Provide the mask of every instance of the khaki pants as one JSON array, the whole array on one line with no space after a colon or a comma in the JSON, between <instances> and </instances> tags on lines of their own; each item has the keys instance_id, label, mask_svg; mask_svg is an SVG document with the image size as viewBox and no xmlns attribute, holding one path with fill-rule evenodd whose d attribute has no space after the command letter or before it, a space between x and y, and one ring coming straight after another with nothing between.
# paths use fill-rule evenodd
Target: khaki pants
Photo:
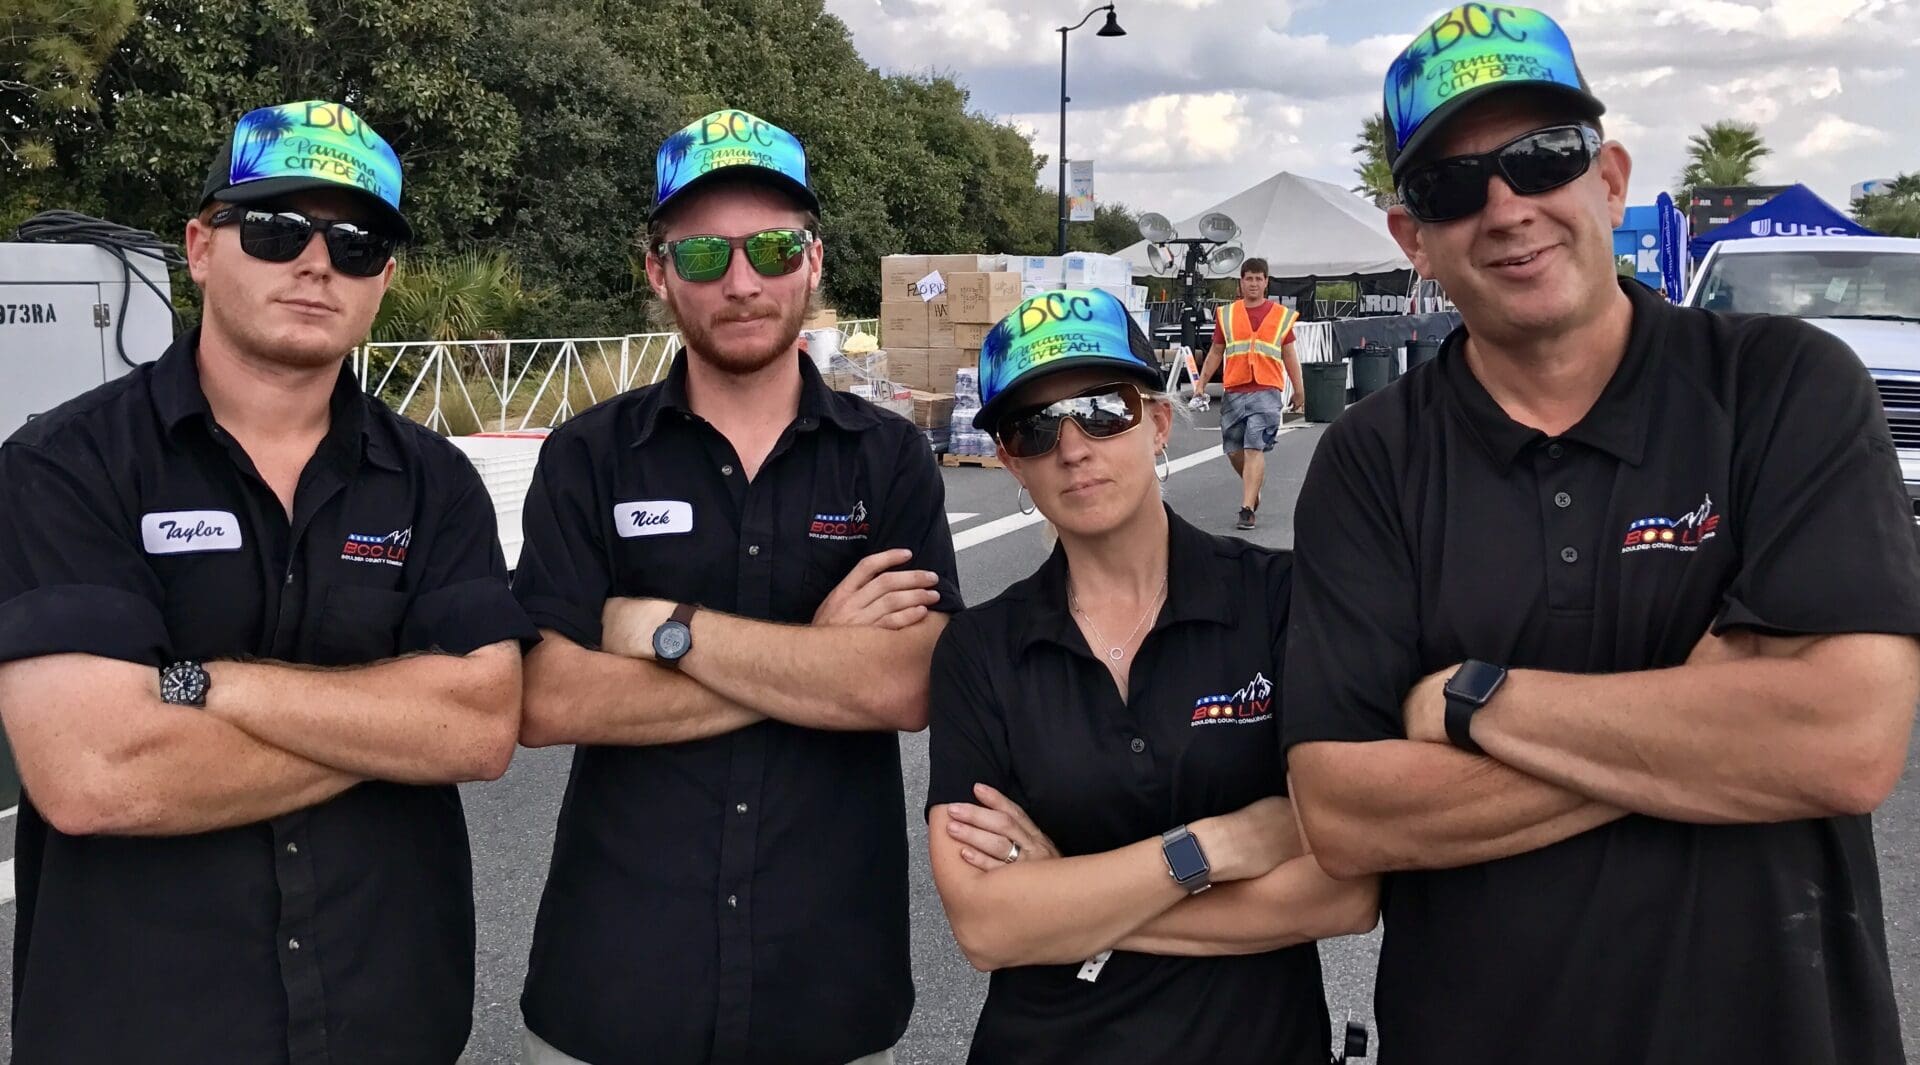
<instances>
[{"instance_id":1,"label":"khaki pants","mask_svg":"<svg viewBox=\"0 0 1920 1065\"><path fill-rule=\"evenodd\" d=\"M556 1049L529 1030L522 1029L523 1065L589 1065ZM893 1065L894 1058L891 1049L857 1059L848 1065Z\"/></svg>"}]
</instances>

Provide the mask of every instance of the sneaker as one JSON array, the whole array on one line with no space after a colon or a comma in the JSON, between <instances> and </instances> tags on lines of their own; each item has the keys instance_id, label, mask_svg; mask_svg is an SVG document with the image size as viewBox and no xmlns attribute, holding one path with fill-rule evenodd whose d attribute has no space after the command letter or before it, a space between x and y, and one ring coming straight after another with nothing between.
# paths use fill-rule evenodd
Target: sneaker
<instances>
[{"instance_id":1,"label":"sneaker","mask_svg":"<svg viewBox=\"0 0 1920 1065\"><path fill-rule=\"evenodd\" d=\"M1251 530L1256 528L1255 511L1250 508L1242 507L1239 512L1239 516L1236 528L1240 530Z\"/></svg>"}]
</instances>

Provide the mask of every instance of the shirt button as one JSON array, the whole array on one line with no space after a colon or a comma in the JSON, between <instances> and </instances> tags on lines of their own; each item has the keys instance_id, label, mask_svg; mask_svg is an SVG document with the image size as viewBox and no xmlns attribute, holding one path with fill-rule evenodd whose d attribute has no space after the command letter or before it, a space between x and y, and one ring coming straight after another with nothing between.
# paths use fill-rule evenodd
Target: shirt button
<instances>
[{"instance_id":1,"label":"shirt button","mask_svg":"<svg viewBox=\"0 0 1920 1065\"><path fill-rule=\"evenodd\" d=\"M286 846L287 853L291 855L298 855L298 848L296 843L289 842Z\"/></svg>"},{"instance_id":2,"label":"shirt button","mask_svg":"<svg viewBox=\"0 0 1920 1065\"><path fill-rule=\"evenodd\" d=\"M290 938L288 942L288 950L296 952L301 949L300 941L296 938Z\"/></svg>"},{"instance_id":3,"label":"shirt button","mask_svg":"<svg viewBox=\"0 0 1920 1065\"><path fill-rule=\"evenodd\" d=\"M734 467L731 465L723 465L721 469L723 476L732 476L734 472Z\"/></svg>"},{"instance_id":4,"label":"shirt button","mask_svg":"<svg viewBox=\"0 0 1920 1065\"><path fill-rule=\"evenodd\" d=\"M750 545L747 550L749 555L757 557L760 552L760 549L758 545Z\"/></svg>"},{"instance_id":5,"label":"shirt button","mask_svg":"<svg viewBox=\"0 0 1920 1065\"><path fill-rule=\"evenodd\" d=\"M294 574L290 571L286 573L284 583L287 585L291 585L294 580Z\"/></svg>"},{"instance_id":6,"label":"shirt button","mask_svg":"<svg viewBox=\"0 0 1920 1065\"><path fill-rule=\"evenodd\" d=\"M1563 457L1565 453L1565 447L1557 442L1548 446L1547 452L1550 458L1555 459L1559 459Z\"/></svg>"},{"instance_id":7,"label":"shirt button","mask_svg":"<svg viewBox=\"0 0 1920 1065\"><path fill-rule=\"evenodd\" d=\"M727 898L727 903L730 908L737 908L737 895L729 895Z\"/></svg>"},{"instance_id":8,"label":"shirt button","mask_svg":"<svg viewBox=\"0 0 1920 1065\"><path fill-rule=\"evenodd\" d=\"M749 807L745 802L736 804L736 813L743 815L748 813Z\"/></svg>"},{"instance_id":9,"label":"shirt button","mask_svg":"<svg viewBox=\"0 0 1920 1065\"><path fill-rule=\"evenodd\" d=\"M1570 507L1572 503L1572 498L1569 493L1563 491L1558 493L1554 497L1554 502L1556 506L1562 509Z\"/></svg>"},{"instance_id":10,"label":"shirt button","mask_svg":"<svg viewBox=\"0 0 1920 1065\"><path fill-rule=\"evenodd\" d=\"M1577 563L1580 556L1578 551L1573 547L1569 546L1562 549L1560 556L1564 562L1570 564Z\"/></svg>"},{"instance_id":11,"label":"shirt button","mask_svg":"<svg viewBox=\"0 0 1920 1065\"><path fill-rule=\"evenodd\" d=\"M1142 738L1136 737L1130 741L1129 747L1131 751L1136 754L1144 753L1146 747L1146 743Z\"/></svg>"}]
</instances>

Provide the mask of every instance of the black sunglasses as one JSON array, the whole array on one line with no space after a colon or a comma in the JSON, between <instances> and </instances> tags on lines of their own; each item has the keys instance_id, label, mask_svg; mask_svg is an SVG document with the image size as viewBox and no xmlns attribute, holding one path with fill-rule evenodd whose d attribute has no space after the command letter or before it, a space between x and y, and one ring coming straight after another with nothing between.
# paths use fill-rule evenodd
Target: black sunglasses
<instances>
[{"instance_id":1,"label":"black sunglasses","mask_svg":"<svg viewBox=\"0 0 1920 1065\"><path fill-rule=\"evenodd\" d=\"M1603 145L1598 133L1587 126L1569 125L1533 131L1485 153L1444 158L1410 169L1399 183L1399 195L1413 217L1431 224L1469 217L1486 207L1489 179L1498 174L1515 193L1525 196L1539 195L1575 181L1589 170Z\"/></svg>"},{"instance_id":2,"label":"black sunglasses","mask_svg":"<svg viewBox=\"0 0 1920 1065\"><path fill-rule=\"evenodd\" d=\"M1103 440L1117 437L1139 426L1143 420L1143 398L1139 389L1129 383L1099 385L1079 394L1046 405L1009 414L999 422L995 436L1009 455L1019 458L1037 458L1050 452L1057 446L1064 423L1070 419L1090 438Z\"/></svg>"},{"instance_id":3,"label":"black sunglasses","mask_svg":"<svg viewBox=\"0 0 1920 1065\"><path fill-rule=\"evenodd\" d=\"M317 229L323 235L332 266L343 274L364 278L378 276L394 253L398 240L354 222L312 218L294 210L277 211L228 205L213 213L211 223L215 228L239 222L241 248L254 258L277 263L291 262L303 253Z\"/></svg>"},{"instance_id":4,"label":"black sunglasses","mask_svg":"<svg viewBox=\"0 0 1920 1065\"><path fill-rule=\"evenodd\" d=\"M742 237L700 235L657 244L655 254L672 261L679 278L691 282L709 282L718 280L728 272L735 249L742 250L753 269L762 276L775 277L791 274L803 266L806 250L817 238L807 229L778 228L761 231Z\"/></svg>"}]
</instances>

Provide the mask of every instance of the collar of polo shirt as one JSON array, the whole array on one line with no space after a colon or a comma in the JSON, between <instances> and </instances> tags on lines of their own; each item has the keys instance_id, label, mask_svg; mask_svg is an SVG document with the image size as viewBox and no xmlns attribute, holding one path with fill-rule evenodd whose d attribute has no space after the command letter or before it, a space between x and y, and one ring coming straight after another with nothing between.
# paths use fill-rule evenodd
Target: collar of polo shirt
<instances>
[{"instance_id":1,"label":"collar of polo shirt","mask_svg":"<svg viewBox=\"0 0 1920 1065\"><path fill-rule=\"evenodd\" d=\"M1618 369L1588 413L1560 438L1596 448L1637 467L1643 462L1651 415L1652 389L1646 386L1651 361L1664 340L1665 317L1651 310L1650 303L1665 304L1658 295L1636 282L1624 281L1620 284L1636 308L1626 352ZM1546 439L1545 434L1508 416L1469 368L1464 357L1464 329L1449 338L1439 357L1441 375L1457 401L1470 435L1499 465L1511 465L1529 446Z\"/></svg>"},{"instance_id":2,"label":"collar of polo shirt","mask_svg":"<svg viewBox=\"0 0 1920 1065\"><path fill-rule=\"evenodd\" d=\"M167 431L172 434L192 419L203 418L211 427L212 413L203 389L197 363L200 331L197 326L185 337L178 350L179 357L158 359L153 365L151 386L155 409ZM367 417L363 389L350 366L343 364L331 398L329 439L359 437L367 460L382 468L394 471L404 470L401 459L382 436L373 432Z\"/></svg>"},{"instance_id":3,"label":"collar of polo shirt","mask_svg":"<svg viewBox=\"0 0 1920 1065\"><path fill-rule=\"evenodd\" d=\"M1202 561L1214 551L1213 539L1166 507L1169 525L1168 588L1166 605L1153 627L1187 621L1210 621L1229 627L1237 621L1239 597L1244 591L1227 585ZM1023 654L1036 643L1047 642L1070 646L1080 633L1066 606L1068 566L1064 547L1057 545L1038 573L1044 593L1035 607L1020 619L1016 643Z\"/></svg>"},{"instance_id":4,"label":"collar of polo shirt","mask_svg":"<svg viewBox=\"0 0 1920 1065\"><path fill-rule=\"evenodd\" d=\"M826 420L849 432L856 432L879 424L873 409L851 402L828 387L810 358L803 353L799 356L802 384L798 415L801 420ZM630 446L636 448L645 445L653 433L662 411L669 410L692 414L687 388L688 377L687 354L683 349L675 358L660 387L647 394L635 408L636 422Z\"/></svg>"}]
</instances>

